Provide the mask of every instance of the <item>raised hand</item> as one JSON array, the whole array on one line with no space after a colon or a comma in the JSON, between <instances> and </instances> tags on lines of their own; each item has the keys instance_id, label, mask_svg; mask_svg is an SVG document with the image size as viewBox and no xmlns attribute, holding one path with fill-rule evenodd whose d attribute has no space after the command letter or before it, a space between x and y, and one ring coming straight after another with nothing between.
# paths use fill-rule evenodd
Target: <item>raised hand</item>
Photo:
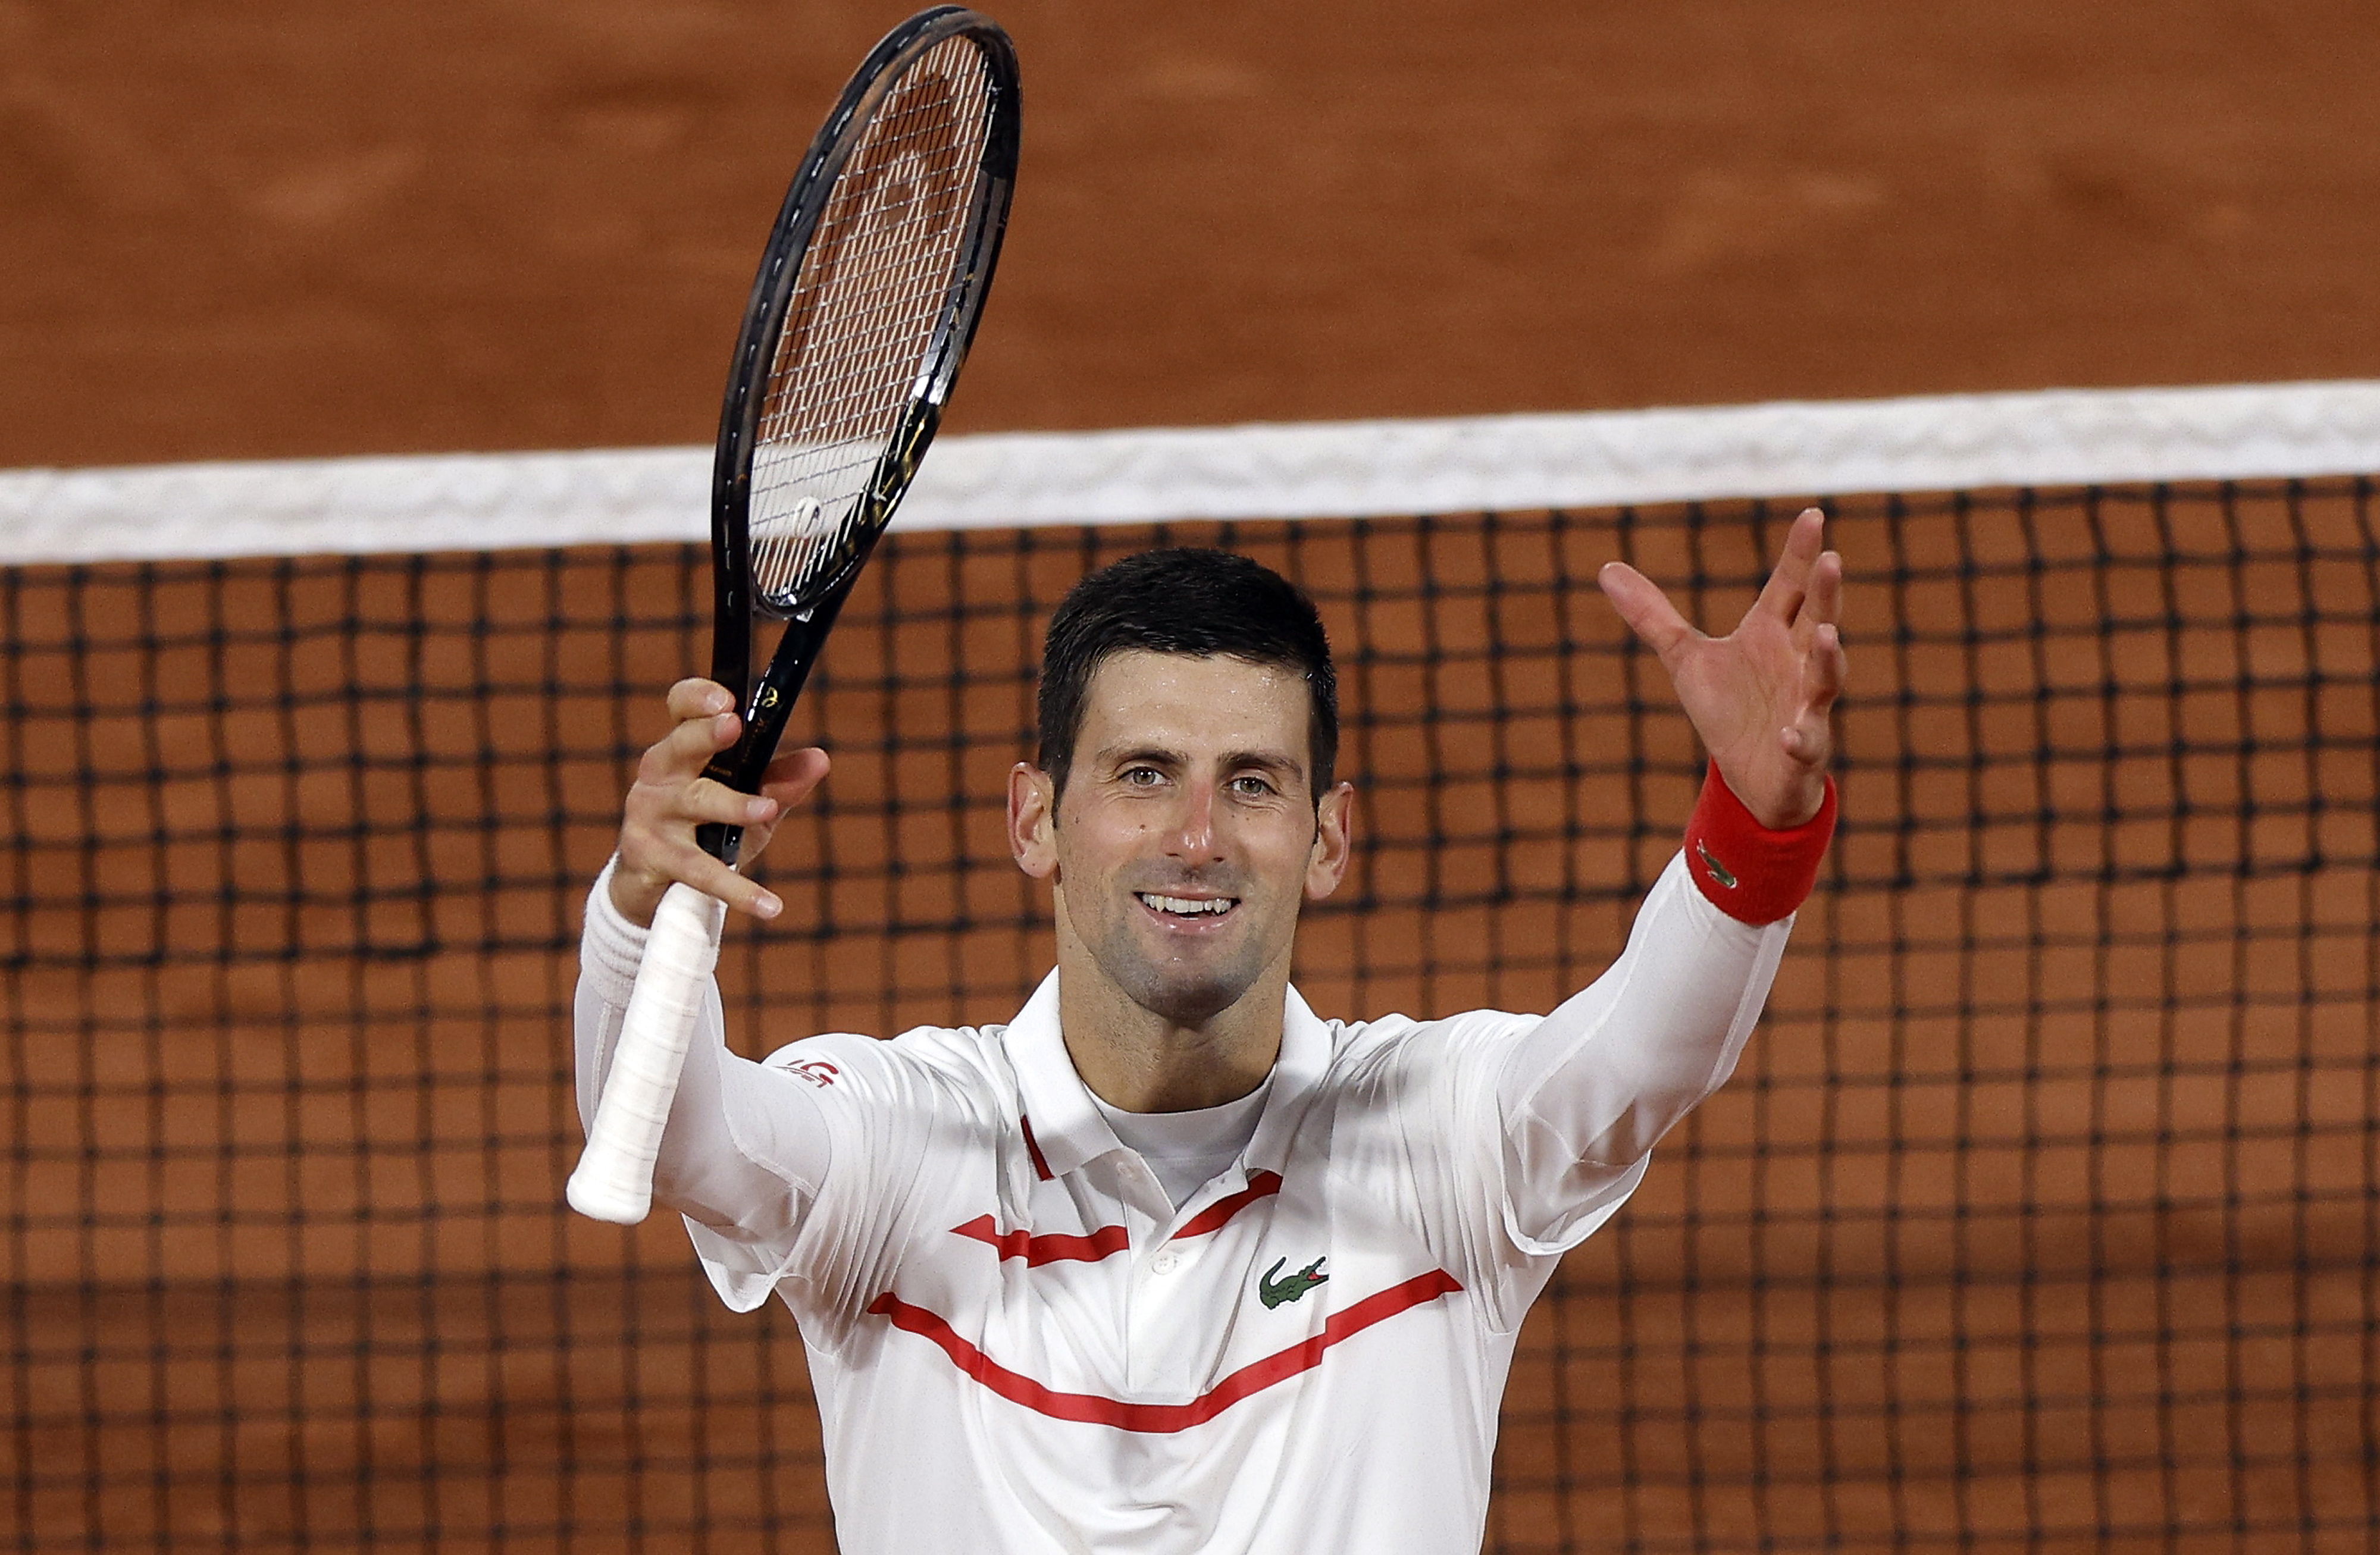
<instances>
[{"instance_id":1,"label":"raised hand","mask_svg":"<svg viewBox=\"0 0 2380 1555\"><path fill-rule=\"evenodd\" d=\"M755 917L772 919L783 909L780 898L704 852L695 841L698 824L715 821L744 828L738 862L747 869L764 850L780 818L824 778L830 765L824 750L811 747L779 753L764 773L759 795L744 795L701 774L713 756L735 743L742 727L727 689L707 679L687 678L668 692L668 710L678 722L667 735L645 752L624 808L624 820L610 890L613 905L633 923L647 926L672 881L682 881Z\"/></svg>"},{"instance_id":2,"label":"raised hand","mask_svg":"<svg viewBox=\"0 0 2380 1555\"><path fill-rule=\"evenodd\" d=\"M1824 549L1824 515L1814 507L1795 518L1776 569L1732 634L1711 638L1684 619L1659 588L1633 568L1616 560L1601 569L1598 581L1621 615L1664 664L1684 710L1730 788L1762 824L1776 830L1798 825L1816 815L1824 800L1825 778L1832 749L1829 711L1843 685L1846 664L1839 630L1843 565L1839 553Z\"/></svg>"}]
</instances>

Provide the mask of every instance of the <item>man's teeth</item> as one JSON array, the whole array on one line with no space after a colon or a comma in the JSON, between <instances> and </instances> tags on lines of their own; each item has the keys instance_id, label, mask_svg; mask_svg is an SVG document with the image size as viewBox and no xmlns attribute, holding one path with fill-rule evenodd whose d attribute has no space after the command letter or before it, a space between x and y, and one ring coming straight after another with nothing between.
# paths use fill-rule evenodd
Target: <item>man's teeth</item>
<instances>
[{"instance_id":1,"label":"man's teeth","mask_svg":"<svg viewBox=\"0 0 2380 1555\"><path fill-rule=\"evenodd\" d=\"M1156 910L1187 916L1221 914L1234 905L1232 898L1189 899L1143 893L1138 894L1142 901Z\"/></svg>"}]
</instances>

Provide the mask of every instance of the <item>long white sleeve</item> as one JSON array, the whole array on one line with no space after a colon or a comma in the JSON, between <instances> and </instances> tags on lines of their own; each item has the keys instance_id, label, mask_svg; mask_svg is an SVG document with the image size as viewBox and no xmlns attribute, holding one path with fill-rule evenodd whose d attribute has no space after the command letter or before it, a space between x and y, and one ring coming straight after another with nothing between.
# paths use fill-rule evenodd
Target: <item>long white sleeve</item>
<instances>
[{"instance_id":1,"label":"long white sleeve","mask_svg":"<svg viewBox=\"0 0 2380 1555\"><path fill-rule=\"evenodd\" d=\"M1664 871L1639 911L1625 950L1603 976L1518 1037L1506 1053L1496 1090L1504 1136L1510 1229L1529 1251L1560 1250L1600 1220L1593 1214L1632 1190L1649 1152L1666 1133L1730 1077L1762 1009L1790 934L1791 917L1756 928L1720 913L1695 886L1681 854Z\"/></svg>"},{"instance_id":2,"label":"long white sleeve","mask_svg":"<svg viewBox=\"0 0 2380 1555\"><path fill-rule=\"evenodd\" d=\"M715 985L710 988L686 1056L655 1168L654 1198L727 1239L747 1244L788 1244L830 1168L829 1135L811 1093L783 1071L744 1059L727 1049L721 1004ZM648 932L626 921L610 903L608 865L588 899L574 1011L578 1107L583 1124L591 1120L617 1040Z\"/></svg>"}]
</instances>

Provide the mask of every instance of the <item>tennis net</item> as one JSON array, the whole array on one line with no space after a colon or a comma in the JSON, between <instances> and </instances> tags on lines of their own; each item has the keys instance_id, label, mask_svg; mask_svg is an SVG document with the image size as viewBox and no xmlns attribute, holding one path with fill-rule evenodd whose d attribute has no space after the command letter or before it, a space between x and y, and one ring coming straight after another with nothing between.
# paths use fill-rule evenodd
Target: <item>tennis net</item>
<instances>
[{"instance_id":1,"label":"tennis net","mask_svg":"<svg viewBox=\"0 0 2380 1555\"><path fill-rule=\"evenodd\" d=\"M1548 1007L1609 961L1693 801L1698 759L1662 679L1592 589L1601 561L1627 557L1711 625L1742 609L1803 495L1827 495L1850 584L1840 836L1740 1075L1666 1143L1632 1206L1569 1260L1524 1331L1506 1407L1489 1544L1496 1550L2368 1549L2380 1530L2380 395L2344 385L2313 422L2247 393L2243 436L2133 417L2080 465L2043 453L2076 419L2041 399L1935 404L1923 459L1876 420L1832 464L1777 452L1772 492L1681 446L1745 430L1689 414L1649 443L1606 417L1360 431L1295 458L1296 431L953 443L959 476L887 541L845 613L792 733L834 750L835 776L766 860L789 922L734 935L722 965L738 1041L1006 1018L1050 959L1048 929L1002 841L1002 773L1028 746L1038 628L1084 569L1160 540L1245 549L1305 584L1334 635L1366 842L1349 882L1301 938L1300 987L1330 1014ZM661 726L658 691L707 659L703 553L678 533L700 506L698 455L0 479L21 549L0 575L6 637L6 1288L0 1393L7 1542L19 1550L830 1549L815 1415L791 1318L720 1309L666 1216L629 1233L566 1216L558 1191L579 1141L566 1072L577 906L609 847L627 765ZM307 554L275 554L206 509L269 517L295 481L335 495L277 525ZM1516 491L1502 435L1572 461ZM584 544L506 549L583 502Z\"/></svg>"}]
</instances>

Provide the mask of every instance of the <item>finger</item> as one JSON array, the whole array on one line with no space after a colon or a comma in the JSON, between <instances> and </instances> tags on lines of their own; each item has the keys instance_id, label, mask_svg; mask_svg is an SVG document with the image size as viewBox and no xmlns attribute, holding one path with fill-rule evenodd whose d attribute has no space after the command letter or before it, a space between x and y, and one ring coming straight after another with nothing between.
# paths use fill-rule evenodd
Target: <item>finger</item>
<instances>
[{"instance_id":1,"label":"finger","mask_svg":"<svg viewBox=\"0 0 2380 1555\"><path fill-rule=\"evenodd\" d=\"M786 808L808 796L828 774L831 763L827 752L820 747L806 747L777 755L763 774L759 790Z\"/></svg>"},{"instance_id":2,"label":"finger","mask_svg":"<svg viewBox=\"0 0 2380 1555\"><path fill-rule=\"evenodd\" d=\"M1841 645L1838 627L1830 622L1818 625L1810 651L1806 657L1803 675L1806 708L1823 715L1839 698L1847 675L1847 656Z\"/></svg>"},{"instance_id":3,"label":"finger","mask_svg":"<svg viewBox=\"0 0 2380 1555\"><path fill-rule=\"evenodd\" d=\"M1822 718L1812 723L1789 727L1781 732L1781 744L1789 757L1807 768L1816 769L1829 765L1831 759L1831 728Z\"/></svg>"},{"instance_id":4,"label":"finger","mask_svg":"<svg viewBox=\"0 0 2380 1555\"><path fill-rule=\"evenodd\" d=\"M1802 602L1813 566L1823 548L1824 513L1815 507L1803 510L1790 527L1783 549L1753 609L1767 610L1790 624Z\"/></svg>"},{"instance_id":5,"label":"finger","mask_svg":"<svg viewBox=\"0 0 2380 1555\"><path fill-rule=\"evenodd\" d=\"M647 751L638 770L641 782L662 784L683 782L702 771L715 754L734 744L741 730L741 721L734 712L722 712L708 716L698 716L680 723Z\"/></svg>"},{"instance_id":6,"label":"finger","mask_svg":"<svg viewBox=\"0 0 2380 1555\"><path fill-rule=\"evenodd\" d=\"M731 908L765 920L777 917L784 910L782 901L768 890L690 844L673 849L666 869L671 877L725 903Z\"/></svg>"},{"instance_id":7,"label":"finger","mask_svg":"<svg viewBox=\"0 0 2380 1555\"><path fill-rule=\"evenodd\" d=\"M1680 645L1701 635L1673 606L1660 588L1625 562L1609 562L1598 573L1598 583L1619 613L1634 634L1666 662Z\"/></svg>"},{"instance_id":8,"label":"finger","mask_svg":"<svg viewBox=\"0 0 2380 1555\"><path fill-rule=\"evenodd\" d=\"M661 826L632 819L624 828L612 885L613 901L631 921L646 925L671 883L685 882L755 917L771 919L783 911L781 900L696 845L691 826Z\"/></svg>"},{"instance_id":9,"label":"finger","mask_svg":"<svg viewBox=\"0 0 2380 1555\"><path fill-rule=\"evenodd\" d=\"M1838 624L1840 619L1842 589L1842 560L1839 553L1828 551L1817 557L1810 571L1805 594L1794 623L1795 630L1806 637L1821 624Z\"/></svg>"},{"instance_id":10,"label":"finger","mask_svg":"<svg viewBox=\"0 0 2380 1555\"><path fill-rule=\"evenodd\" d=\"M783 803L771 796L744 794L710 779L701 779L681 787L674 796L668 812L673 820L748 826L772 823L783 812Z\"/></svg>"},{"instance_id":11,"label":"finger","mask_svg":"<svg viewBox=\"0 0 2380 1555\"><path fill-rule=\"evenodd\" d=\"M702 677L689 677L674 684L667 694L666 702L673 718L681 722L734 711L735 700L726 689L716 683Z\"/></svg>"},{"instance_id":12,"label":"finger","mask_svg":"<svg viewBox=\"0 0 2380 1555\"><path fill-rule=\"evenodd\" d=\"M1847 660L1836 627L1828 622L1816 627L1816 639L1803 662L1803 704L1793 723L1780 732L1786 753L1808 766L1823 766L1831 759L1831 708L1840 696L1847 674Z\"/></svg>"},{"instance_id":13,"label":"finger","mask_svg":"<svg viewBox=\"0 0 2380 1555\"><path fill-rule=\"evenodd\" d=\"M625 812L619 845L621 864L649 880L671 875L665 860L695 842L703 825L751 828L773 825L783 815L783 806L771 796L743 794L709 779L676 784L641 784L632 790Z\"/></svg>"}]
</instances>

